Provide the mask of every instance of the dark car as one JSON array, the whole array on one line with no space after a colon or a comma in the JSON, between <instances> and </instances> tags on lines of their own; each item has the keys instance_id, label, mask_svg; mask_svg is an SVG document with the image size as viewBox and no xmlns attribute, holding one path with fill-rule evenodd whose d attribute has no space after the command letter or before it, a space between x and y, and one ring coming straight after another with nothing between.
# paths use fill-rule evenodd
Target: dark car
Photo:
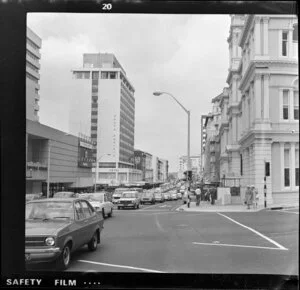
<instances>
[{"instance_id":1,"label":"dark car","mask_svg":"<svg viewBox=\"0 0 300 290\"><path fill-rule=\"evenodd\" d=\"M155 204L155 197L154 192L143 192L142 195L141 200L141 204L152 203L150 204Z\"/></svg>"},{"instance_id":2,"label":"dark car","mask_svg":"<svg viewBox=\"0 0 300 290\"><path fill-rule=\"evenodd\" d=\"M55 262L57 269L63 270L68 268L71 257L71 253L84 245L88 245L89 251L95 251L100 241L100 234L103 228L103 218L101 214L98 214L87 200L80 198L53 198L49 199L35 200L26 203L25 260L26 264L44 262Z\"/></svg>"}]
</instances>

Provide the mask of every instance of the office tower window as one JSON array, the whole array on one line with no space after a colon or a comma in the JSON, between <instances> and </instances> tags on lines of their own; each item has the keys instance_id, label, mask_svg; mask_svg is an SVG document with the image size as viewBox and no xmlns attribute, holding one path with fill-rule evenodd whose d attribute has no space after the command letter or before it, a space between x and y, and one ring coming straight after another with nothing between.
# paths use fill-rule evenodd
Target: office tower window
<instances>
[{"instance_id":1,"label":"office tower window","mask_svg":"<svg viewBox=\"0 0 300 290\"><path fill-rule=\"evenodd\" d=\"M299 95L298 91L294 91L294 118L295 120L299 120Z\"/></svg>"},{"instance_id":2,"label":"office tower window","mask_svg":"<svg viewBox=\"0 0 300 290\"><path fill-rule=\"evenodd\" d=\"M290 149L284 149L284 185L285 187L289 187L290 185L290 161L289 163L290 159Z\"/></svg>"},{"instance_id":3,"label":"office tower window","mask_svg":"<svg viewBox=\"0 0 300 290\"><path fill-rule=\"evenodd\" d=\"M95 80L99 78L99 72L92 72L92 79Z\"/></svg>"},{"instance_id":4,"label":"office tower window","mask_svg":"<svg viewBox=\"0 0 300 290\"><path fill-rule=\"evenodd\" d=\"M108 72L101 72L101 79L108 79Z\"/></svg>"},{"instance_id":5,"label":"office tower window","mask_svg":"<svg viewBox=\"0 0 300 290\"><path fill-rule=\"evenodd\" d=\"M242 177L243 173L243 161L242 154L240 154L240 174Z\"/></svg>"},{"instance_id":6,"label":"office tower window","mask_svg":"<svg viewBox=\"0 0 300 290\"><path fill-rule=\"evenodd\" d=\"M282 56L287 56L288 48L288 32L284 31L283 33L282 31Z\"/></svg>"},{"instance_id":7,"label":"office tower window","mask_svg":"<svg viewBox=\"0 0 300 290\"><path fill-rule=\"evenodd\" d=\"M110 79L116 79L116 74L117 76L116 72L110 72Z\"/></svg>"},{"instance_id":8,"label":"office tower window","mask_svg":"<svg viewBox=\"0 0 300 290\"><path fill-rule=\"evenodd\" d=\"M287 90L283 90L283 118L284 120L288 120L289 118L289 91Z\"/></svg>"}]
</instances>

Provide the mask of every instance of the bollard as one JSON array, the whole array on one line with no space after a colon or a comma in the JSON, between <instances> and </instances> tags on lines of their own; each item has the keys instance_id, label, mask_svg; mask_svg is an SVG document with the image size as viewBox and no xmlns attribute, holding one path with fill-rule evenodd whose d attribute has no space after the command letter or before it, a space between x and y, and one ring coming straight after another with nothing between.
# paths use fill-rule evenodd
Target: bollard
<instances>
[{"instance_id":1,"label":"bollard","mask_svg":"<svg viewBox=\"0 0 300 290\"><path fill-rule=\"evenodd\" d=\"M267 206L267 190L266 179L266 175L264 178L264 208L268 207Z\"/></svg>"}]
</instances>

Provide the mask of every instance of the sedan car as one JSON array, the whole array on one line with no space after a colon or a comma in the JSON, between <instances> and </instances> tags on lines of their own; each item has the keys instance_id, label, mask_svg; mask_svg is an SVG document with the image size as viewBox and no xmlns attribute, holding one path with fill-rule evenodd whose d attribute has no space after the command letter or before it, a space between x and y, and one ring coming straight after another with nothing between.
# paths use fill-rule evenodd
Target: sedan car
<instances>
[{"instance_id":1,"label":"sedan car","mask_svg":"<svg viewBox=\"0 0 300 290\"><path fill-rule=\"evenodd\" d=\"M97 212L101 212L103 217L104 218L108 217L112 217L113 213L113 203L108 200L108 197L106 193L104 192L100 192L96 193L92 193L84 194L79 195L83 198L87 199Z\"/></svg>"},{"instance_id":2,"label":"sedan car","mask_svg":"<svg viewBox=\"0 0 300 290\"><path fill-rule=\"evenodd\" d=\"M165 192L164 194L165 200L169 201L170 199L171 201L171 194L169 192Z\"/></svg>"},{"instance_id":3,"label":"sedan car","mask_svg":"<svg viewBox=\"0 0 300 290\"><path fill-rule=\"evenodd\" d=\"M142 192L141 203L142 204L148 203L155 204L155 196L153 192L144 192L143 194Z\"/></svg>"},{"instance_id":4,"label":"sedan car","mask_svg":"<svg viewBox=\"0 0 300 290\"><path fill-rule=\"evenodd\" d=\"M127 207L131 207L135 209L138 209L140 205L140 197L138 192L136 191L125 191L127 192L123 192L122 196L119 201L117 205L118 205L118 209L122 209Z\"/></svg>"},{"instance_id":5,"label":"sedan car","mask_svg":"<svg viewBox=\"0 0 300 290\"><path fill-rule=\"evenodd\" d=\"M155 201L160 202L164 202L165 200L164 194L160 192L155 192Z\"/></svg>"},{"instance_id":6,"label":"sedan car","mask_svg":"<svg viewBox=\"0 0 300 290\"><path fill-rule=\"evenodd\" d=\"M173 200L177 200L178 199L177 194L176 192L172 192L171 195L171 199Z\"/></svg>"},{"instance_id":7,"label":"sedan car","mask_svg":"<svg viewBox=\"0 0 300 290\"><path fill-rule=\"evenodd\" d=\"M25 260L26 264L44 262L55 262L57 270L63 270L68 268L71 258L71 253L83 246L87 244L89 251L95 251L100 241L100 235L103 228L103 219L102 215L98 214L92 206L87 200L79 198L53 198L49 199L34 200L26 203L25 220L26 220L25 239Z\"/></svg>"}]
</instances>

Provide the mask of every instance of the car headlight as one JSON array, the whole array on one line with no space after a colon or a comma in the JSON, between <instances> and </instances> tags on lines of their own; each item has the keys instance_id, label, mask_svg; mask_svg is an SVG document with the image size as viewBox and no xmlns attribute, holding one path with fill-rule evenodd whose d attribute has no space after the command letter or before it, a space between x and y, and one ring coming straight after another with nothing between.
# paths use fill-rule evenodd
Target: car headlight
<instances>
[{"instance_id":1,"label":"car headlight","mask_svg":"<svg viewBox=\"0 0 300 290\"><path fill-rule=\"evenodd\" d=\"M45 241L46 245L49 246L53 246L55 243L55 241L53 237L47 237Z\"/></svg>"}]
</instances>

